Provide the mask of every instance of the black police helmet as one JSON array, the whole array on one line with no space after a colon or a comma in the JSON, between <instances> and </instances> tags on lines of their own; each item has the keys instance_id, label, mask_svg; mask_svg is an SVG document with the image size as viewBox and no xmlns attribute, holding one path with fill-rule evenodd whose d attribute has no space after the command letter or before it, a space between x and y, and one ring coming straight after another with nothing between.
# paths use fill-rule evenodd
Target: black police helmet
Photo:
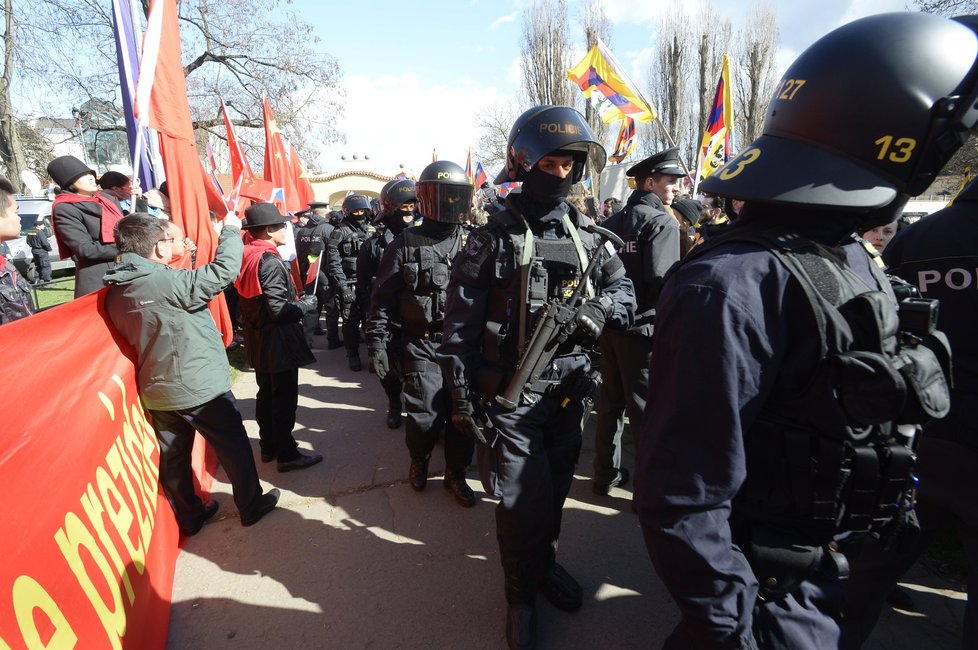
<instances>
[{"instance_id":1,"label":"black police helmet","mask_svg":"<svg viewBox=\"0 0 978 650\"><path fill-rule=\"evenodd\" d=\"M353 212L359 210L366 210L369 215L371 212L371 208L369 200L367 197L361 194L350 194L344 198L342 205L342 210L345 217L350 217Z\"/></svg>"},{"instance_id":2,"label":"black police helmet","mask_svg":"<svg viewBox=\"0 0 978 650\"><path fill-rule=\"evenodd\" d=\"M474 187L462 168L453 162L445 160L431 163L419 175L416 190L420 215L427 220L451 223L460 223L463 216L468 215L474 193Z\"/></svg>"},{"instance_id":3,"label":"black police helmet","mask_svg":"<svg viewBox=\"0 0 978 650\"><path fill-rule=\"evenodd\" d=\"M416 202L417 198L416 193L416 186L414 181L407 179L398 179L386 185L381 192L381 199L382 211L385 213L392 213L399 210L404 204Z\"/></svg>"},{"instance_id":4,"label":"black police helmet","mask_svg":"<svg viewBox=\"0 0 978 650\"><path fill-rule=\"evenodd\" d=\"M572 181L576 183L582 179L585 163L589 155L598 162L598 172L602 169L606 159L605 150L592 133L584 118L577 110L564 106L539 105L524 112L513 124L507 143L507 158L505 167L495 178L496 185L510 181L523 181L526 174L541 158L559 150L571 153L575 158Z\"/></svg>"},{"instance_id":5,"label":"black police helmet","mask_svg":"<svg viewBox=\"0 0 978 650\"><path fill-rule=\"evenodd\" d=\"M749 201L828 207L867 213L923 192L978 122L978 19L971 17L952 20L932 15L906 12L865 17L836 29L809 47L789 68L776 89L761 136L700 185L702 192Z\"/></svg>"}]
</instances>

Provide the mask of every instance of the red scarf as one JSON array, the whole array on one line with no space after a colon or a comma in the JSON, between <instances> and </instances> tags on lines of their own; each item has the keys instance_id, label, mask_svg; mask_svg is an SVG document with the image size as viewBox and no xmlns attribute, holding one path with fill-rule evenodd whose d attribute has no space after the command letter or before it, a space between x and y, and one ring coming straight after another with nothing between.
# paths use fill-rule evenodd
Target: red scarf
<instances>
[{"instance_id":1,"label":"red scarf","mask_svg":"<svg viewBox=\"0 0 978 650\"><path fill-rule=\"evenodd\" d=\"M114 243L114 228L116 223L124 217L119 207L115 202L98 192L93 196L89 196L67 192L63 192L55 198L52 208L52 215L58 205L62 203L68 203L72 204L88 202L95 203L101 206L101 230L100 237L103 243ZM59 251L68 251L63 245L55 229L55 236L59 246Z\"/></svg>"},{"instance_id":2,"label":"red scarf","mask_svg":"<svg viewBox=\"0 0 978 650\"><path fill-rule=\"evenodd\" d=\"M241 298L252 298L262 295L263 291L260 284L258 272L261 260L266 253L272 253L280 257L277 247L270 241L252 238L250 234L246 232L244 237L245 245L242 258L241 270L237 279L234 284Z\"/></svg>"}]
</instances>

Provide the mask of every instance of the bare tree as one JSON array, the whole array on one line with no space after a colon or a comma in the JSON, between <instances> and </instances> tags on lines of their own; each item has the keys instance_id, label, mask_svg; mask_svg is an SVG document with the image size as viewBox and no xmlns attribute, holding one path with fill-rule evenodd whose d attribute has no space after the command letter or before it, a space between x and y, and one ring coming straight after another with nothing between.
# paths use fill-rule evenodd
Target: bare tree
<instances>
[{"instance_id":1,"label":"bare tree","mask_svg":"<svg viewBox=\"0 0 978 650\"><path fill-rule=\"evenodd\" d=\"M180 19L183 59L194 126L224 137L218 96L224 96L235 124L244 128L239 135L246 144L261 142L261 96L271 97L280 127L300 151L341 138L335 126L342 111L338 64L334 58L317 50L319 39L311 25L298 17L287 0L180 0L177 4ZM45 113L56 115L91 99L114 100L118 83L110 3L104 0L18 0L23 6L16 47L23 98L35 101ZM140 0L145 15L148 11L149 0Z\"/></svg>"},{"instance_id":2,"label":"bare tree","mask_svg":"<svg viewBox=\"0 0 978 650\"><path fill-rule=\"evenodd\" d=\"M697 124L699 133L705 130L708 117L711 110L722 66L722 56L729 51L732 37L732 25L729 19L722 18L712 3L707 2L698 18L699 41L697 50L698 60L698 91L699 107Z\"/></svg>"},{"instance_id":3,"label":"bare tree","mask_svg":"<svg viewBox=\"0 0 978 650\"><path fill-rule=\"evenodd\" d=\"M25 157L20 140L19 123L14 115L11 97L11 84L14 78L15 68L16 30L12 0L4 0L4 32L3 39L4 57L3 55L4 67L0 80L0 160L3 164L7 175L17 189L21 187L21 173L26 167Z\"/></svg>"},{"instance_id":4,"label":"bare tree","mask_svg":"<svg viewBox=\"0 0 978 650\"><path fill-rule=\"evenodd\" d=\"M583 10L583 28L586 47L588 51L600 40L610 47L611 27L601 3L597 0L587 0ZM598 142L605 144L609 130L608 126L601 118L591 101L585 100L584 105L584 116ZM602 168L607 163L607 159L598 160L593 158L589 161L591 170ZM600 173L594 173L592 187L596 188L600 187Z\"/></svg>"},{"instance_id":5,"label":"bare tree","mask_svg":"<svg viewBox=\"0 0 978 650\"><path fill-rule=\"evenodd\" d=\"M571 94L571 88L565 76L573 63L570 59L567 0L534 0L523 12L522 21L523 36L522 51L522 62L523 90L530 104L547 104L573 106L576 98Z\"/></svg>"},{"instance_id":6,"label":"bare tree","mask_svg":"<svg viewBox=\"0 0 978 650\"><path fill-rule=\"evenodd\" d=\"M776 12L771 5L754 4L747 21L738 34L735 48L736 72L732 74L737 78L734 84L738 110L734 112L738 146L749 144L761 134L767 110L777 82L776 60L779 37Z\"/></svg>"},{"instance_id":7,"label":"bare tree","mask_svg":"<svg viewBox=\"0 0 978 650\"><path fill-rule=\"evenodd\" d=\"M690 19L681 7L673 7L659 22L657 36L655 61L649 70L648 79L653 103L658 112L662 127L668 131L679 147L683 158L688 161L691 153L695 148L695 137L691 136L698 109L689 105L689 92L694 75L696 50L693 41ZM670 145L659 127L652 123L645 129L647 137L642 139L642 145L646 156Z\"/></svg>"},{"instance_id":8,"label":"bare tree","mask_svg":"<svg viewBox=\"0 0 978 650\"><path fill-rule=\"evenodd\" d=\"M978 1L974 0L915 0L913 4L914 8L927 13L933 13L948 16L971 14L978 13Z\"/></svg>"},{"instance_id":9,"label":"bare tree","mask_svg":"<svg viewBox=\"0 0 978 650\"><path fill-rule=\"evenodd\" d=\"M480 114L479 125L481 132L477 146L477 156L482 161L491 181L505 164L506 158L506 147L511 127L521 111L517 105L498 103L487 108Z\"/></svg>"}]
</instances>

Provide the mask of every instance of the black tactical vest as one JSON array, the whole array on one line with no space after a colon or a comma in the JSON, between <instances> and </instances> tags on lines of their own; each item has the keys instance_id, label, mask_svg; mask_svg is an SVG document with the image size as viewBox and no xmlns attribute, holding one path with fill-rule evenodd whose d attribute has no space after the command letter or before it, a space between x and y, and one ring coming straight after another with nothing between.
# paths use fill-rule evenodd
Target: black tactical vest
<instances>
[{"instance_id":1,"label":"black tactical vest","mask_svg":"<svg viewBox=\"0 0 978 650\"><path fill-rule=\"evenodd\" d=\"M403 291L399 293L399 311L407 336L420 336L441 333L445 310L446 291L451 273L451 261L461 249L461 229L441 240L425 235L417 226L403 230L402 267Z\"/></svg>"},{"instance_id":2,"label":"black tactical vest","mask_svg":"<svg viewBox=\"0 0 978 650\"><path fill-rule=\"evenodd\" d=\"M904 504L914 461L913 445L918 424L947 413L949 402L946 378L950 359L945 337L938 331L909 334L902 329L895 297L884 274L875 264L871 266L881 289L869 285L836 257L835 252L796 235L743 228L710 242L749 241L769 249L800 284L811 305L819 336L820 358L804 391L779 401L769 400L744 437L748 476L734 500L731 523L739 543L759 530L783 532L795 543L818 547L844 534L879 531L892 521ZM715 247L709 244L691 254L692 259Z\"/></svg>"}]
</instances>

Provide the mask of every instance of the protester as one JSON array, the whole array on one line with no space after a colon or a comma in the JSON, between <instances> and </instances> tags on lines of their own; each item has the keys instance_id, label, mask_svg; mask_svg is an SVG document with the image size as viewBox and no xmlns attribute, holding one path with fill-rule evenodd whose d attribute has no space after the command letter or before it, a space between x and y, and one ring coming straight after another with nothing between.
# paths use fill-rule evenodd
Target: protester
<instances>
[{"instance_id":1,"label":"protester","mask_svg":"<svg viewBox=\"0 0 978 650\"><path fill-rule=\"evenodd\" d=\"M485 491L500 500L496 508L496 525L507 603L506 638L511 649L536 646L536 596L538 589L559 609L575 612L583 603L581 586L556 560L556 545L560 530L562 508L569 492L581 447L584 418L592 403L595 381L585 349L593 346L606 324L624 329L631 325L635 306L633 290L620 260L601 244L600 237L589 230L593 223L566 202L573 183L582 181L586 159L605 160L605 153L582 116L572 108L543 105L524 112L513 125L507 145L508 161L496 181L523 181L522 193L508 195L505 210L492 215L487 225L470 232L466 245L455 260L447 294L443 341L436 354L453 397L453 423L462 433L479 438L480 470ZM565 339L538 379L522 386L514 409L495 400L506 390L544 302L565 297L565 290L584 282L584 304L575 308L576 335ZM582 277L587 259L598 255L593 277ZM478 425L483 403L492 427Z\"/></svg>"},{"instance_id":2,"label":"protester","mask_svg":"<svg viewBox=\"0 0 978 650\"><path fill-rule=\"evenodd\" d=\"M78 298L101 288L103 275L114 266L118 251L115 245L114 226L123 216L121 209L115 198L99 192L94 171L75 157L67 155L53 159L47 166L48 173L63 190L55 199L52 209L52 220L54 232L61 257L72 256L76 265L74 297Z\"/></svg>"},{"instance_id":3,"label":"protester","mask_svg":"<svg viewBox=\"0 0 978 650\"><path fill-rule=\"evenodd\" d=\"M34 309L30 286L26 279L19 275L13 265L0 253L0 325L31 315ZM0 243L20 237L21 223L17 211L16 192L12 184L5 177L0 177Z\"/></svg>"},{"instance_id":4,"label":"protester","mask_svg":"<svg viewBox=\"0 0 978 650\"><path fill-rule=\"evenodd\" d=\"M147 212L147 206L137 180L134 186L131 177L116 171L109 171L100 176L97 182L105 193L114 197L118 202L124 215L134 211ZM133 206L133 198L135 194L137 201Z\"/></svg>"},{"instance_id":5,"label":"protester","mask_svg":"<svg viewBox=\"0 0 978 650\"><path fill-rule=\"evenodd\" d=\"M247 360L255 372L259 390L256 397L255 414L258 423L262 463L277 461L277 471L284 472L305 469L323 461L322 454L302 454L293 435L298 401L298 369L315 361L303 334L302 321L304 314L314 312L318 307L315 295L298 297L287 265L280 256L278 247L285 243L287 218L272 203L258 203L245 210L246 243L239 275L235 283L238 294Z\"/></svg>"},{"instance_id":6,"label":"protester","mask_svg":"<svg viewBox=\"0 0 978 650\"><path fill-rule=\"evenodd\" d=\"M230 386L228 365L223 343L206 305L234 278L241 264L240 221L232 214L226 215L213 262L193 271L168 268L173 258L175 237L168 233L168 224L147 213L134 213L116 223L114 241L118 241L120 256L118 266L106 273L105 309L111 321L137 353L137 382L142 402L153 419L160 445L160 481L183 535L195 535L217 512L218 502L204 503L195 492L191 461L195 430L211 445L228 476L243 527L253 525L274 508L280 495L277 489L262 494L250 445Z\"/></svg>"},{"instance_id":7,"label":"protester","mask_svg":"<svg viewBox=\"0 0 978 650\"><path fill-rule=\"evenodd\" d=\"M978 48L975 26L921 13L893 13L868 17L840 27L810 46L788 69L771 104L762 135L701 185L706 194L744 199L736 225L692 252L667 280L657 306L648 403L642 429L634 497L653 566L679 608L682 618L665 643L665 648L838 648L848 562L841 551L872 533L888 541L908 523L913 455L909 439L917 424L942 412L947 399L939 337L922 333L919 347L898 333L897 307L887 278L852 232L890 222L909 196L922 192L974 127ZM911 152L880 155L879 133L895 133L915 144ZM868 73L886 83L865 84ZM949 105L947 97L969 98Z\"/></svg>"}]
</instances>

